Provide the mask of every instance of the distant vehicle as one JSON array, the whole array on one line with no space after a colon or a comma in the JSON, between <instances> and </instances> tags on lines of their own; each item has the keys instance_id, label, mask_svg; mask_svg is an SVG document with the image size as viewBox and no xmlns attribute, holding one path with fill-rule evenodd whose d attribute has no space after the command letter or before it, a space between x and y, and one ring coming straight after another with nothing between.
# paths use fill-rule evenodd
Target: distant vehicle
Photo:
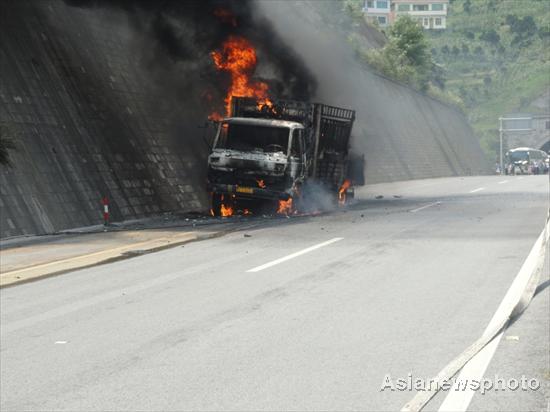
<instances>
[{"instance_id":1,"label":"distant vehicle","mask_svg":"<svg viewBox=\"0 0 550 412\"><path fill-rule=\"evenodd\" d=\"M527 174L539 174L548 173L549 156L546 152L536 149L524 147L509 150L506 154L505 171L506 175Z\"/></svg>"}]
</instances>

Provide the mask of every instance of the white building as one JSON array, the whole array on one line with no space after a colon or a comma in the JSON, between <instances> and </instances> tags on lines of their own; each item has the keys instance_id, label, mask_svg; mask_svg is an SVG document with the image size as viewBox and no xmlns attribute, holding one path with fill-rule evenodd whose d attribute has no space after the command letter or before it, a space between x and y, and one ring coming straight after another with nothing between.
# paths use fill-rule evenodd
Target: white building
<instances>
[{"instance_id":1,"label":"white building","mask_svg":"<svg viewBox=\"0 0 550 412\"><path fill-rule=\"evenodd\" d=\"M391 0L366 0L363 10L366 16L369 21L378 23L378 25L382 27L386 27L390 22Z\"/></svg>"},{"instance_id":2,"label":"white building","mask_svg":"<svg viewBox=\"0 0 550 412\"><path fill-rule=\"evenodd\" d=\"M417 20L421 24L423 28L433 30L446 29L446 19L448 10L449 0L389 0L385 1L375 0L366 0L364 10L366 16L368 20L377 22L382 28L394 22L400 15L406 14Z\"/></svg>"}]
</instances>

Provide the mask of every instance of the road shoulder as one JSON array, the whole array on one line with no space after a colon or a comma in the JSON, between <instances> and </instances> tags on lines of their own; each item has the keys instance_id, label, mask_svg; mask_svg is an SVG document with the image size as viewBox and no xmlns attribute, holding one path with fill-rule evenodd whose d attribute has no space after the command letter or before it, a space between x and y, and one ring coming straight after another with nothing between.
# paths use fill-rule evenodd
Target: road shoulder
<instances>
[{"instance_id":1,"label":"road shoulder","mask_svg":"<svg viewBox=\"0 0 550 412\"><path fill-rule=\"evenodd\" d=\"M2 269L0 275L0 288L39 279L93 266L149 253L180 245L215 233L201 233L190 231L142 230L140 231L110 232L95 234L88 234L72 235L68 237L52 238L51 242L41 242L37 244L27 244L2 250Z\"/></svg>"}]
</instances>

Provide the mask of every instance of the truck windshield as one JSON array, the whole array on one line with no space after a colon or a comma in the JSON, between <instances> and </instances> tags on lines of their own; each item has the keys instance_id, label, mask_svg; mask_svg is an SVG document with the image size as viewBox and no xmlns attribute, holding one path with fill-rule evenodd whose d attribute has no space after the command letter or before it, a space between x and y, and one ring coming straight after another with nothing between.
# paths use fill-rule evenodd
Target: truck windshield
<instances>
[{"instance_id":1,"label":"truck windshield","mask_svg":"<svg viewBox=\"0 0 550 412\"><path fill-rule=\"evenodd\" d=\"M527 151L515 151L509 153L510 161L513 162L527 160L529 160L529 155Z\"/></svg>"},{"instance_id":2,"label":"truck windshield","mask_svg":"<svg viewBox=\"0 0 550 412\"><path fill-rule=\"evenodd\" d=\"M289 129L282 127L271 127L242 124L236 124L222 123L220 134L216 148L230 149L234 150L245 151L280 152L287 153L289 137Z\"/></svg>"}]
</instances>

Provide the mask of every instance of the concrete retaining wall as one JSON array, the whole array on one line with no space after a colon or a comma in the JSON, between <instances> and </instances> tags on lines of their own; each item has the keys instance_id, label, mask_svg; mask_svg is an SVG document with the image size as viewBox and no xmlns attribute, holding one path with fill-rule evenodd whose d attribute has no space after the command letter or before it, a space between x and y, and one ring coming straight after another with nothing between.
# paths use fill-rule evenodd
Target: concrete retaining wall
<instances>
[{"instance_id":1,"label":"concrete retaining wall","mask_svg":"<svg viewBox=\"0 0 550 412\"><path fill-rule=\"evenodd\" d=\"M205 171L205 145L200 140L193 146L182 143L185 131L178 127L178 118L194 116L191 108L178 107L167 100L139 59L131 28L124 13L70 7L59 1L12 2L4 0L0 17L0 120L15 136L17 150L11 154L15 168L9 169L1 168L0 177L1 237L44 233L102 222L101 197L109 196L113 220L137 218L160 212L204 209L207 200L203 191ZM204 122L204 113L195 116ZM195 128L193 132L201 136L200 130Z\"/></svg>"}]
</instances>

